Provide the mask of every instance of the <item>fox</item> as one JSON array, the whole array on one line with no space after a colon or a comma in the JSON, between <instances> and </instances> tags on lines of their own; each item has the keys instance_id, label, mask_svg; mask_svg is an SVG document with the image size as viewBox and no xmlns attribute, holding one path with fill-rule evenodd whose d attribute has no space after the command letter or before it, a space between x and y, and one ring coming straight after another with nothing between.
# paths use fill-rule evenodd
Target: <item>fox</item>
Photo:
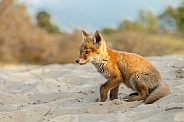
<instances>
[{"instance_id":1,"label":"fox","mask_svg":"<svg viewBox=\"0 0 184 122\"><path fill-rule=\"evenodd\" d=\"M107 81L100 86L100 100L101 102L105 102L108 96L108 92L110 91L110 100L118 99L118 93L120 84L123 83L129 88L136 92L131 94L124 97L123 98L124 101L130 102L135 101L139 101L144 100L142 101L146 104L150 104L165 96L170 94L170 90L168 86L162 79L160 74L156 68L155 68L151 62L150 62L145 58L144 57L134 53L130 53L122 51L117 51L112 49L106 45L106 42L99 30L96 30L93 36L82 30L82 38L83 36L82 43L79 49L79 55L77 59L76 58L76 63L83 65L90 63L92 63L96 68L98 72L102 74L107 80Z\"/></svg>"}]
</instances>

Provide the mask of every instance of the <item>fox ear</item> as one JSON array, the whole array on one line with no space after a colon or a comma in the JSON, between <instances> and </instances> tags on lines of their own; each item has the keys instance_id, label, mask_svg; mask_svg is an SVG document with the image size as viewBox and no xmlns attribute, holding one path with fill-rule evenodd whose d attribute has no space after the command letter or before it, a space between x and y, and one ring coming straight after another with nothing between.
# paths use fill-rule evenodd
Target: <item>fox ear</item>
<instances>
[{"instance_id":1,"label":"fox ear","mask_svg":"<svg viewBox=\"0 0 184 122\"><path fill-rule=\"evenodd\" d=\"M101 35L99 30L96 30L96 31L93 38L95 44L100 45L98 44L102 44L100 43L104 40L103 39L102 35Z\"/></svg>"},{"instance_id":2,"label":"fox ear","mask_svg":"<svg viewBox=\"0 0 184 122\"><path fill-rule=\"evenodd\" d=\"M83 30L82 31L83 41L89 36L90 36L88 33Z\"/></svg>"}]
</instances>

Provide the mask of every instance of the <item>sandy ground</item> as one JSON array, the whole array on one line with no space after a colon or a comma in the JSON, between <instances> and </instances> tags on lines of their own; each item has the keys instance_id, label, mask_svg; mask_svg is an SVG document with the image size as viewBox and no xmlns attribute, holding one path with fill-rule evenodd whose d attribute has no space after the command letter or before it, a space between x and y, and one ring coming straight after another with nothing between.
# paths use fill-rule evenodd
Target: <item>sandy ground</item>
<instances>
[{"instance_id":1,"label":"sandy ground","mask_svg":"<svg viewBox=\"0 0 184 122\"><path fill-rule=\"evenodd\" d=\"M105 80L96 70L91 64L80 66L76 64L71 64L63 65L55 64L43 66L32 66L28 65L14 66L0 66L0 122L38 122L42 121L65 122L131 122L163 122L184 121L184 55L177 56L149 57L147 58L155 65L162 75L164 81L170 86L171 94L159 100L152 104L147 105L141 104L143 101L131 102L126 102L122 100L123 96L130 94L132 91L122 84L119 93L119 99L114 100L112 101L108 100L105 102L96 102L99 98L99 88L101 84L105 82Z\"/></svg>"}]
</instances>

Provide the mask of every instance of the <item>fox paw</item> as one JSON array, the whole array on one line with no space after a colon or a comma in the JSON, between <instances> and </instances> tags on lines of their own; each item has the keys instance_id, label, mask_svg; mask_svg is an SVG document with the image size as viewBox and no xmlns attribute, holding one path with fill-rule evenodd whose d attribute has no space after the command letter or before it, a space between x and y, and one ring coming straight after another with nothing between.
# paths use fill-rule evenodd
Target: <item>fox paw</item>
<instances>
[{"instance_id":1,"label":"fox paw","mask_svg":"<svg viewBox=\"0 0 184 122\"><path fill-rule=\"evenodd\" d=\"M124 97L123 98L124 101L130 102L134 101L134 97L139 95L139 93L135 92L136 93L131 93L131 94Z\"/></svg>"},{"instance_id":2,"label":"fox paw","mask_svg":"<svg viewBox=\"0 0 184 122\"><path fill-rule=\"evenodd\" d=\"M126 96L122 99L127 102L131 102L135 100L131 99L133 97L129 96Z\"/></svg>"}]
</instances>

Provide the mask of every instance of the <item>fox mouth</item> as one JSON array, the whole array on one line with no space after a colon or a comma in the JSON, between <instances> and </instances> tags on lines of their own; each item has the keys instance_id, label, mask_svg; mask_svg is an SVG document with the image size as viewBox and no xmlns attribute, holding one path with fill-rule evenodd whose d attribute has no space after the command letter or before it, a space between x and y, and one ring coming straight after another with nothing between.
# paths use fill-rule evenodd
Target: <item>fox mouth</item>
<instances>
[{"instance_id":1,"label":"fox mouth","mask_svg":"<svg viewBox=\"0 0 184 122\"><path fill-rule=\"evenodd\" d=\"M91 61L87 61L85 62L80 63L78 64L83 65L89 63Z\"/></svg>"},{"instance_id":2,"label":"fox mouth","mask_svg":"<svg viewBox=\"0 0 184 122\"><path fill-rule=\"evenodd\" d=\"M90 60L85 61L87 62L79 62L80 65L84 65L90 62Z\"/></svg>"}]
</instances>

